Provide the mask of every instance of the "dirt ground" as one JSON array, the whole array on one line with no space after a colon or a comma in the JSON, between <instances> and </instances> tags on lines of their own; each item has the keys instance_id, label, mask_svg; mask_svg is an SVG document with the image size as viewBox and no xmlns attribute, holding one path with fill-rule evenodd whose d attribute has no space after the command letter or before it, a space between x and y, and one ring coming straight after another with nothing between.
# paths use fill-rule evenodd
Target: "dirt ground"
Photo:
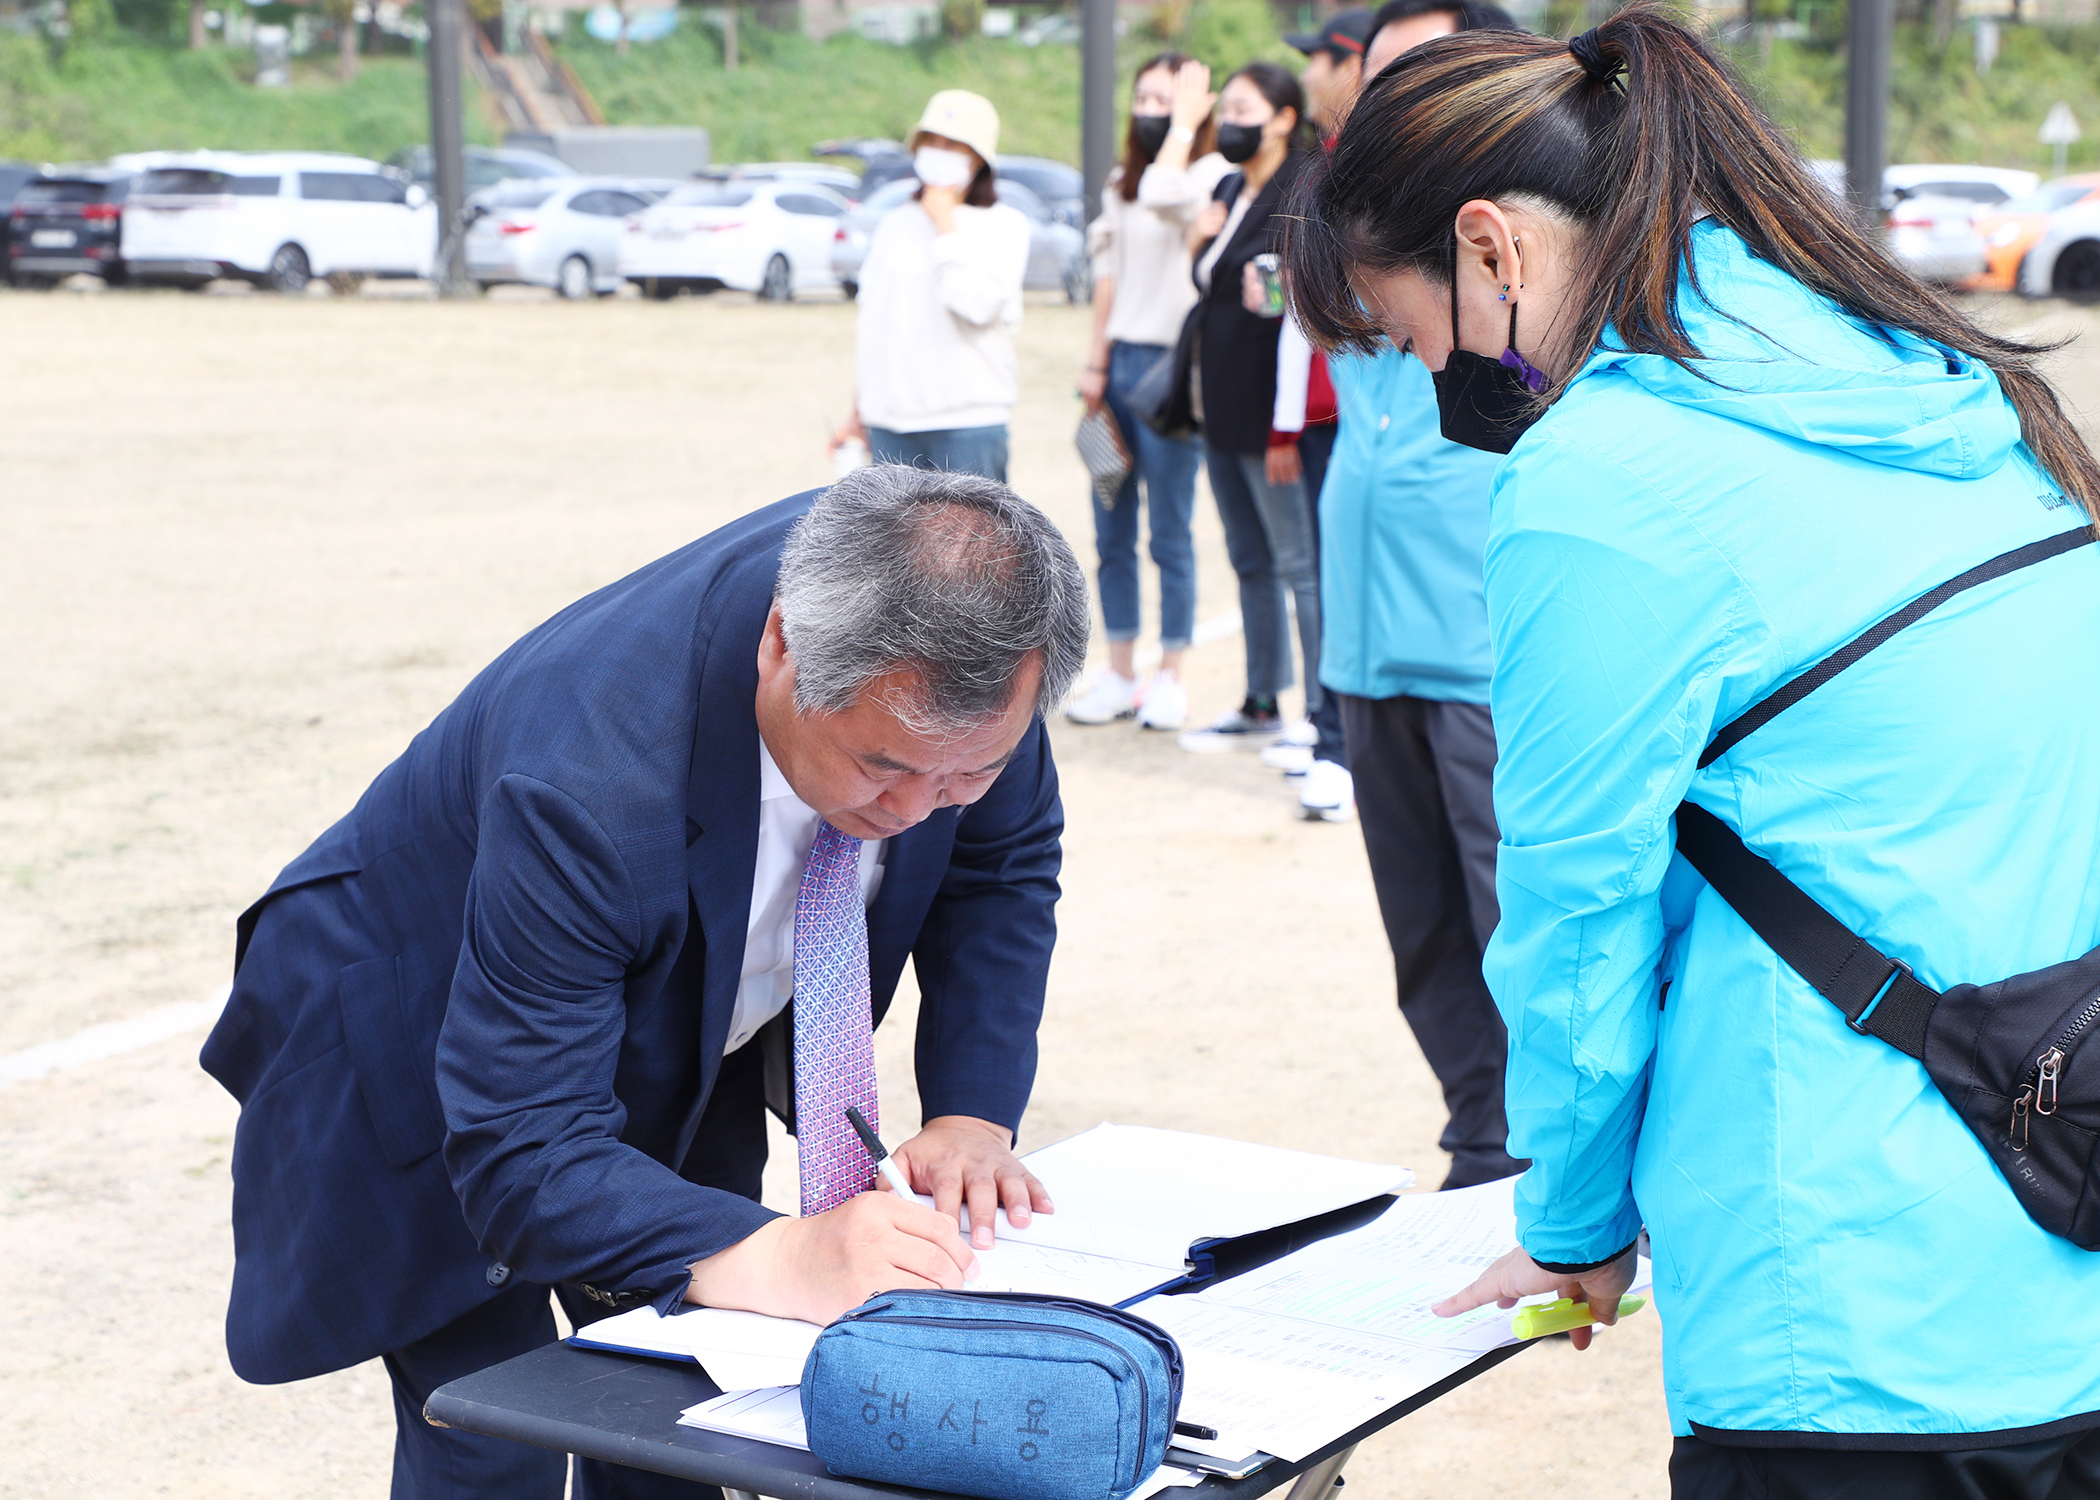
<instances>
[{"instance_id":1,"label":"dirt ground","mask_svg":"<svg viewBox=\"0 0 2100 1500\"><path fill-rule=\"evenodd\" d=\"M852 314L842 303L766 307L738 298L571 306L520 296L455 307L397 298L0 294L0 874L0 1057L104 1023L224 993L234 917L495 651L568 601L753 507L828 479L822 438L849 403ZM1293 792L1248 756L1188 757L1165 736L1056 726L1069 824L1062 929L1026 1143L1040 1145L1106 1119L1205 1131L1414 1166L1427 1187L1442 1177L1435 1084L1399 1019L1357 828L1297 821ZM377 1364L289 1387L249 1388L227 1370L219 1331L231 1258L227 1161L234 1106L195 1066L201 1030L0 1090L0 1257L11 1283L0 1343L0 1496L383 1496L393 1421L386 1379ZM1368 1443L1348 1472L1353 1495L1655 1497L1667 1492L1659 1321L1644 1313L1582 1355L1559 1343L1533 1351ZM1012 479L1093 557L1083 475L1070 442L1086 311L1043 302L1028 309ZM1192 655L1194 711L1205 718L1237 698L1240 640L1230 633ZM912 1120L909 997L877 1039L888 1118ZM1199 506L1203 620L1234 605L1213 512ZM1998 322L2075 332L2082 316L2006 307ZM768 1199L791 1201L791 1165L776 1157ZM2076 392L2100 388L2082 350L2067 367Z\"/></svg>"}]
</instances>

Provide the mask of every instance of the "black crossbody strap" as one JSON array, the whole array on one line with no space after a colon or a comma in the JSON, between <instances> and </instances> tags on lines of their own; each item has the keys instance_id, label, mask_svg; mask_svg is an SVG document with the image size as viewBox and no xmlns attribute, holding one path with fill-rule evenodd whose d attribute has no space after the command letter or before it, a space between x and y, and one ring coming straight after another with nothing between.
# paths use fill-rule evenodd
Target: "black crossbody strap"
<instances>
[{"instance_id":1,"label":"black crossbody strap","mask_svg":"<svg viewBox=\"0 0 2100 1500\"><path fill-rule=\"evenodd\" d=\"M1782 960L1842 1011L1853 1030L1876 1036L1912 1057L1923 1059L1928 1025L1941 994L1917 980L1905 963L1880 952L1743 843L1739 835L1708 811L1687 800L1677 810L1677 849ZM2095 541L2093 530L2083 526L2008 552L1957 576L1889 615L1724 726L1697 762L1703 769L1751 733L1949 599L1974 586Z\"/></svg>"},{"instance_id":2,"label":"black crossbody strap","mask_svg":"<svg viewBox=\"0 0 2100 1500\"><path fill-rule=\"evenodd\" d=\"M1699 806L1686 801L1677 809L1677 849L1774 952L1815 989L1839 1007L1854 1030L1877 1036L1912 1056L1922 1058L1927 1024L1940 995L1915 979L1907 966L1874 948L1743 843L1724 823ZM1879 1006L1872 1003L1886 989Z\"/></svg>"},{"instance_id":3,"label":"black crossbody strap","mask_svg":"<svg viewBox=\"0 0 2100 1500\"><path fill-rule=\"evenodd\" d=\"M2093 529L2082 526L2002 554L1943 583L1882 620L1758 702L1721 729L1701 754L1698 767L1705 768L1750 734L1954 596L1983 583L2095 541Z\"/></svg>"}]
</instances>

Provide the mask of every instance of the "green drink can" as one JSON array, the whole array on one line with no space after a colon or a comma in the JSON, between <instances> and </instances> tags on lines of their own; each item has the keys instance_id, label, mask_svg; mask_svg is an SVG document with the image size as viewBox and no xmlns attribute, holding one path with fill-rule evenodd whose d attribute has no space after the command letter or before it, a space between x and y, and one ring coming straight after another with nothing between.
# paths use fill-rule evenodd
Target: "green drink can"
<instances>
[{"instance_id":1,"label":"green drink can","mask_svg":"<svg viewBox=\"0 0 2100 1500\"><path fill-rule=\"evenodd\" d=\"M1262 316L1279 319L1287 309L1282 277L1281 256L1275 253L1264 253L1252 258L1251 263L1261 279L1264 294Z\"/></svg>"}]
</instances>

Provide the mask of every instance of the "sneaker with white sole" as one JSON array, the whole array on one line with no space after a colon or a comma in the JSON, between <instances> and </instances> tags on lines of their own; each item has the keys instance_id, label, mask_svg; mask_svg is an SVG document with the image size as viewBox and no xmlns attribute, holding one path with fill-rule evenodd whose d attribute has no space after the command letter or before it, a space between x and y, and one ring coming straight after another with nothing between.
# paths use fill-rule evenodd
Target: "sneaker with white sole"
<instances>
[{"instance_id":1,"label":"sneaker with white sole","mask_svg":"<svg viewBox=\"0 0 2100 1500\"><path fill-rule=\"evenodd\" d=\"M1306 775L1314 761L1314 750L1308 746L1291 742L1286 738L1263 749L1260 758L1263 765L1281 771L1288 779Z\"/></svg>"},{"instance_id":2,"label":"sneaker with white sole","mask_svg":"<svg viewBox=\"0 0 2100 1500\"><path fill-rule=\"evenodd\" d=\"M1187 691L1174 674L1160 670L1154 674L1144 693L1138 716L1139 727L1150 730L1175 731L1182 729L1186 722L1188 706Z\"/></svg>"},{"instance_id":3,"label":"sneaker with white sole","mask_svg":"<svg viewBox=\"0 0 2100 1500\"><path fill-rule=\"evenodd\" d=\"M1273 707L1260 704L1250 698L1239 707L1222 714L1205 729L1189 731L1180 735L1178 742L1181 748L1192 753L1222 753L1237 749L1261 748L1273 743L1283 731L1283 722Z\"/></svg>"},{"instance_id":4,"label":"sneaker with white sole","mask_svg":"<svg viewBox=\"0 0 2100 1500\"><path fill-rule=\"evenodd\" d=\"M1320 737L1317 728L1309 718L1302 718L1292 722L1284 728L1280 737L1281 743L1309 748L1317 747Z\"/></svg>"},{"instance_id":5,"label":"sneaker with white sole","mask_svg":"<svg viewBox=\"0 0 2100 1500\"><path fill-rule=\"evenodd\" d=\"M1066 706L1065 714L1070 721L1084 725L1103 725L1134 715L1137 707L1137 683L1132 679L1123 677L1112 669L1103 669L1080 695Z\"/></svg>"},{"instance_id":6,"label":"sneaker with white sole","mask_svg":"<svg viewBox=\"0 0 2100 1500\"><path fill-rule=\"evenodd\" d=\"M1353 815L1353 777L1345 767L1332 760L1316 760L1307 772L1300 794L1300 804L1303 815L1309 820L1345 821Z\"/></svg>"}]
</instances>

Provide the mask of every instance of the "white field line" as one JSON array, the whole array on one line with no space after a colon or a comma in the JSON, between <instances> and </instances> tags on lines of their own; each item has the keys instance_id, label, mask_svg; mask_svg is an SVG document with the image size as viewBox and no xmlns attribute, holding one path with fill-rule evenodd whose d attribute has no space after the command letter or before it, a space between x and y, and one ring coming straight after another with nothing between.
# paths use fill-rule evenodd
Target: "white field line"
<instances>
[{"instance_id":1,"label":"white field line","mask_svg":"<svg viewBox=\"0 0 2100 1500\"><path fill-rule=\"evenodd\" d=\"M89 1027L75 1034L0 1057L0 1089L44 1077L50 1073L124 1054L214 1022L223 1008L226 996L222 994L207 1000L167 1006L130 1019Z\"/></svg>"},{"instance_id":2,"label":"white field line","mask_svg":"<svg viewBox=\"0 0 2100 1500\"><path fill-rule=\"evenodd\" d=\"M118 1056L212 1023L224 1008L225 994L202 1001L167 1006L130 1019L89 1027L73 1035L0 1057L0 1089L45 1077L51 1073ZM1236 634L1243 628L1240 612L1235 608L1197 623L1192 633L1192 644L1199 646ZM1145 653L1147 667L1159 659L1156 644Z\"/></svg>"}]
</instances>

